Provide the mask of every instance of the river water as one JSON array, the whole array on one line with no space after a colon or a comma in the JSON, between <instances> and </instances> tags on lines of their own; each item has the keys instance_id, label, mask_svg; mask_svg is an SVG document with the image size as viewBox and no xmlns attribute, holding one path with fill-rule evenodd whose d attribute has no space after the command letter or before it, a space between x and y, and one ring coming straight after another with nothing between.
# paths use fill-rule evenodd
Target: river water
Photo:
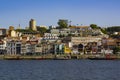
<instances>
[{"instance_id":1,"label":"river water","mask_svg":"<svg viewBox=\"0 0 120 80\"><path fill-rule=\"evenodd\" d=\"M120 80L120 61L118 60L96 60L98 61L94 60L10 60L1 60L0 63L0 80Z\"/></svg>"}]
</instances>

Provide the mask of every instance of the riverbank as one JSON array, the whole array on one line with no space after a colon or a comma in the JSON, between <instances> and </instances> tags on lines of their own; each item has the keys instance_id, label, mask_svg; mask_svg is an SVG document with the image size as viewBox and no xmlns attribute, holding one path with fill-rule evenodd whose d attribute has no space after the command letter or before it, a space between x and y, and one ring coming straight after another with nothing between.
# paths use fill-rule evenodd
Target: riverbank
<instances>
[{"instance_id":1,"label":"riverbank","mask_svg":"<svg viewBox=\"0 0 120 80\"><path fill-rule=\"evenodd\" d=\"M98 60L120 60L120 55L103 55L105 56L101 55L55 55L49 54L51 55L35 55L29 56L31 55L27 56L29 55L0 55L0 60L67 60L76 59L81 60L82 59L86 59L95 60L93 59Z\"/></svg>"}]
</instances>

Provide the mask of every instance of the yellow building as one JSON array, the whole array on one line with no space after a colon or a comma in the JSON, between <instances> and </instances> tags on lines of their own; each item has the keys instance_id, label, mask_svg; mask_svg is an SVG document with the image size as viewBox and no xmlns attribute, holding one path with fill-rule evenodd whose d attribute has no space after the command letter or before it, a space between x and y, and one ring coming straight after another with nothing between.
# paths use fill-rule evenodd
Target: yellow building
<instances>
[{"instance_id":1,"label":"yellow building","mask_svg":"<svg viewBox=\"0 0 120 80\"><path fill-rule=\"evenodd\" d=\"M70 54L71 53L71 49L67 46L64 46L64 53L66 54Z\"/></svg>"},{"instance_id":2,"label":"yellow building","mask_svg":"<svg viewBox=\"0 0 120 80\"><path fill-rule=\"evenodd\" d=\"M9 37L17 37L16 31L15 31L13 26L10 26L7 33Z\"/></svg>"}]
</instances>

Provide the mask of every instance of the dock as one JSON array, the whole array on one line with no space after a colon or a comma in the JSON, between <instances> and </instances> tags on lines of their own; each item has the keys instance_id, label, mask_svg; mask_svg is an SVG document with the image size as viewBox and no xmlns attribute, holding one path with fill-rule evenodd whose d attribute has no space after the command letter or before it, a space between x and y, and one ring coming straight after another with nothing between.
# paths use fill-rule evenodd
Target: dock
<instances>
[{"instance_id":1,"label":"dock","mask_svg":"<svg viewBox=\"0 0 120 80\"><path fill-rule=\"evenodd\" d=\"M48 55L0 55L0 60L68 60L75 59L79 60L88 59L92 60L90 59L97 59L95 60L100 59L116 59L120 60L120 55L114 55L106 56L98 55L100 56L96 55L56 55L50 54Z\"/></svg>"}]
</instances>

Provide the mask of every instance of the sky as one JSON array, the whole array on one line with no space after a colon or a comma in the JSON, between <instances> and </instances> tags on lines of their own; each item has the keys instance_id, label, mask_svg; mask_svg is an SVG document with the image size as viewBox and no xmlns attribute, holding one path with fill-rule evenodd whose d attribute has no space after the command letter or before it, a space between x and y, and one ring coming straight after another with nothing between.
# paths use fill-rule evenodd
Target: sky
<instances>
[{"instance_id":1,"label":"sky","mask_svg":"<svg viewBox=\"0 0 120 80\"><path fill-rule=\"evenodd\" d=\"M35 19L37 23L38 27L40 25L44 25L48 26L53 25L57 26L57 23L59 19L69 19L67 20L72 21L71 24L74 25L83 25L88 26L91 24L96 24L99 26L103 27L116 26L120 26L120 0L0 0L0 28L7 28L10 26L18 27L19 25L19 23L22 28L24 28L30 25L29 24L30 19Z\"/></svg>"}]
</instances>

